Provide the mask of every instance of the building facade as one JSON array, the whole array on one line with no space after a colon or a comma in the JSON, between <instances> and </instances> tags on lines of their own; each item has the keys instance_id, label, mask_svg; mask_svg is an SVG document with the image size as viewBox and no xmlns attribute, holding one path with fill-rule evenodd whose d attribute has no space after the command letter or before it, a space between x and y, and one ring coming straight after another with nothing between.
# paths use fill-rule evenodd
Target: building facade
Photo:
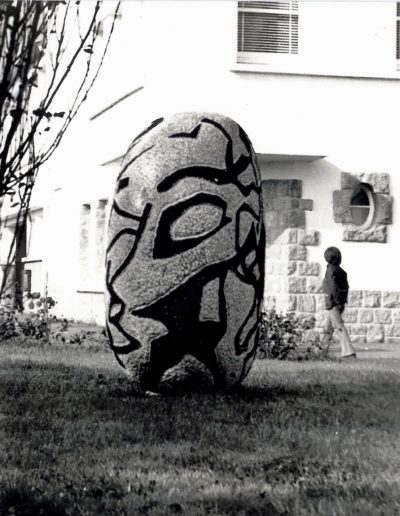
<instances>
[{"instance_id":1,"label":"building facade","mask_svg":"<svg viewBox=\"0 0 400 516\"><path fill-rule=\"evenodd\" d=\"M104 247L110 198L122 156L135 136L154 119L176 112L189 111L219 112L236 120L248 134L257 154L262 176L267 237L265 307L315 316L322 323L324 298L321 289L325 268L323 254L326 246L340 247L351 290L345 320L355 342L400 342L400 276L396 272L400 249L400 156L397 132L400 116L400 8L398 2L258 1L145 1L122 2L122 10L111 48L92 94L41 177L34 194L25 266L32 290L42 290L46 276L49 292L57 301L56 314L86 321L104 322ZM2 239L7 239L7 228L3 229Z\"/></svg>"}]
</instances>

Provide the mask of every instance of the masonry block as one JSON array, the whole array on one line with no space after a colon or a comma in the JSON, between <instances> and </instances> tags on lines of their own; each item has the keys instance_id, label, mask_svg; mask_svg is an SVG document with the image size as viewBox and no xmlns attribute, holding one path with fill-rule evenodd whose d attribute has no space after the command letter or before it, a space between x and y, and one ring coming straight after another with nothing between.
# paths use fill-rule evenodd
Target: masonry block
<instances>
[{"instance_id":1,"label":"masonry block","mask_svg":"<svg viewBox=\"0 0 400 516\"><path fill-rule=\"evenodd\" d=\"M280 227L289 228L305 228L305 213L303 210L295 209L288 210L279 212L279 223L278 221Z\"/></svg>"},{"instance_id":2,"label":"masonry block","mask_svg":"<svg viewBox=\"0 0 400 516\"><path fill-rule=\"evenodd\" d=\"M298 243L301 245L305 245L314 246L319 245L319 232L315 230L309 230L311 231L306 231L299 240Z\"/></svg>"},{"instance_id":3,"label":"masonry block","mask_svg":"<svg viewBox=\"0 0 400 516\"><path fill-rule=\"evenodd\" d=\"M349 327L350 329L351 334L356 335L366 335L367 333L367 326L362 324L354 324Z\"/></svg>"},{"instance_id":4,"label":"masonry block","mask_svg":"<svg viewBox=\"0 0 400 516\"><path fill-rule=\"evenodd\" d=\"M390 309L379 309L374 311L374 322L382 324L389 324L392 322L391 311Z\"/></svg>"},{"instance_id":5,"label":"masonry block","mask_svg":"<svg viewBox=\"0 0 400 516\"><path fill-rule=\"evenodd\" d=\"M285 251L287 254L287 258L290 260L306 260L307 256L307 251L305 246L297 245L288 245L290 246L286 246L286 250Z\"/></svg>"},{"instance_id":6,"label":"masonry block","mask_svg":"<svg viewBox=\"0 0 400 516\"><path fill-rule=\"evenodd\" d=\"M289 277L288 278L288 292L291 293L305 293L306 291L306 282L305 278L299 277L291 276Z\"/></svg>"},{"instance_id":7,"label":"masonry block","mask_svg":"<svg viewBox=\"0 0 400 516\"><path fill-rule=\"evenodd\" d=\"M312 211L313 209L313 200L311 199L300 199L299 202L299 209L301 209L307 211Z\"/></svg>"},{"instance_id":8,"label":"masonry block","mask_svg":"<svg viewBox=\"0 0 400 516\"><path fill-rule=\"evenodd\" d=\"M371 310L359 310L359 319L360 323L372 323L373 321L373 311Z\"/></svg>"},{"instance_id":9,"label":"masonry block","mask_svg":"<svg viewBox=\"0 0 400 516\"><path fill-rule=\"evenodd\" d=\"M363 294L363 303L364 307L374 308L376 307L380 307L381 305L381 292L377 291L364 291Z\"/></svg>"},{"instance_id":10,"label":"masonry block","mask_svg":"<svg viewBox=\"0 0 400 516\"><path fill-rule=\"evenodd\" d=\"M360 184L360 180L355 176L357 175L353 175L350 173L342 172L341 177L341 188L344 189L349 189L353 190L354 188Z\"/></svg>"},{"instance_id":11,"label":"masonry block","mask_svg":"<svg viewBox=\"0 0 400 516\"><path fill-rule=\"evenodd\" d=\"M278 244L297 244L298 240L298 232L303 230L296 228L284 228L286 229L281 229L279 234L274 241Z\"/></svg>"},{"instance_id":12,"label":"masonry block","mask_svg":"<svg viewBox=\"0 0 400 516\"><path fill-rule=\"evenodd\" d=\"M264 199L282 197L295 197L302 198L302 181L293 179L285 180L279 180L274 179L270 180L262 180L262 193Z\"/></svg>"},{"instance_id":13,"label":"masonry block","mask_svg":"<svg viewBox=\"0 0 400 516\"><path fill-rule=\"evenodd\" d=\"M314 313L315 313L316 309L316 307L315 296L305 294L307 295L298 295L297 298L297 309L299 312Z\"/></svg>"},{"instance_id":14,"label":"masonry block","mask_svg":"<svg viewBox=\"0 0 400 516\"><path fill-rule=\"evenodd\" d=\"M275 199L271 198L265 199L267 198L263 198L263 203L264 215L266 212L275 211Z\"/></svg>"},{"instance_id":15,"label":"masonry block","mask_svg":"<svg viewBox=\"0 0 400 516\"><path fill-rule=\"evenodd\" d=\"M373 326L368 326L367 335L367 341L368 343L379 342L383 342L384 338L384 333L383 329L381 325L371 325Z\"/></svg>"},{"instance_id":16,"label":"masonry block","mask_svg":"<svg viewBox=\"0 0 400 516\"><path fill-rule=\"evenodd\" d=\"M288 261L285 268L288 275L292 275L296 274L297 268L297 264L301 262L293 261Z\"/></svg>"},{"instance_id":17,"label":"masonry block","mask_svg":"<svg viewBox=\"0 0 400 516\"><path fill-rule=\"evenodd\" d=\"M265 292L264 299L264 310L270 310L275 309L276 305L276 298L275 296L267 295Z\"/></svg>"},{"instance_id":18,"label":"masonry block","mask_svg":"<svg viewBox=\"0 0 400 516\"><path fill-rule=\"evenodd\" d=\"M283 197L288 196L302 198L302 181L295 179L290 179L288 180L279 180L277 188L277 197Z\"/></svg>"},{"instance_id":19,"label":"masonry block","mask_svg":"<svg viewBox=\"0 0 400 516\"><path fill-rule=\"evenodd\" d=\"M300 261L302 262L298 262L298 274L301 276L319 276L320 270L320 264L316 262L308 262Z\"/></svg>"},{"instance_id":20,"label":"masonry block","mask_svg":"<svg viewBox=\"0 0 400 516\"><path fill-rule=\"evenodd\" d=\"M391 344L395 344L400 346L400 337L385 337L385 343Z\"/></svg>"},{"instance_id":21,"label":"masonry block","mask_svg":"<svg viewBox=\"0 0 400 516\"><path fill-rule=\"evenodd\" d=\"M361 307L362 305L363 295L362 291L349 290L348 301L348 306L351 307Z\"/></svg>"},{"instance_id":22,"label":"masonry block","mask_svg":"<svg viewBox=\"0 0 400 516\"><path fill-rule=\"evenodd\" d=\"M351 309L347 308L343 313L343 320L346 324L347 323L353 324L358 322L358 310L356 309Z\"/></svg>"},{"instance_id":23,"label":"masonry block","mask_svg":"<svg viewBox=\"0 0 400 516\"><path fill-rule=\"evenodd\" d=\"M323 294L317 294L313 297L315 297L316 305L316 311L318 312L322 312L326 310L325 299L325 295Z\"/></svg>"},{"instance_id":24,"label":"masonry block","mask_svg":"<svg viewBox=\"0 0 400 516\"><path fill-rule=\"evenodd\" d=\"M400 308L400 292L384 292L383 295L382 306L386 308Z\"/></svg>"},{"instance_id":25,"label":"masonry block","mask_svg":"<svg viewBox=\"0 0 400 516\"><path fill-rule=\"evenodd\" d=\"M385 335L389 337L400 337L400 323L396 323L396 324L389 325L385 327Z\"/></svg>"},{"instance_id":26,"label":"masonry block","mask_svg":"<svg viewBox=\"0 0 400 516\"><path fill-rule=\"evenodd\" d=\"M288 311L295 311L297 308L297 297L294 295L289 295L287 299Z\"/></svg>"},{"instance_id":27,"label":"masonry block","mask_svg":"<svg viewBox=\"0 0 400 516\"><path fill-rule=\"evenodd\" d=\"M323 281L321 278L315 277L307 277L306 280L306 288L307 292L312 293L322 293L323 291Z\"/></svg>"},{"instance_id":28,"label":"masonry block","mask_svg":"<svg viewBox=\"0 0 400 516\"><path fill-rule=\"evenodd\" d=\"M384 243L387 241L387 226L378 224L375 224L366 229L359 229L361 228L352 224L344 226L343 236L343 240L346 241L369 242Z\"/></svg>"},{"instance_id":29,"label":"masonry block","mask_svg":"<svg viewBox=\"0 0 400 516\"><path fill-rule=\"evenodd\" d=\"M278 211L264 211L264 222L267 234L269 230L269 228L277 228L279 223Z\"/></svg>"},{"instance_id":30,"label":"masonry block","mask_svg":"<svg viewBox=\"0 0 400 516\"><path fill-rule=\"evenodd\" d=\"M334 221L338 223L352 223L352 217L350 209L351 198L353 193L352 190L337 190L333 192L333 209Z\"/></svg>"},{"instance_id":31,"label":"masonry block","mask_svg":"<svg viewBox=\"0 0 400 516\"><path fill-rule=\"evenodd\" d=\"M385 173L369 173L361 172L349 173L343 172L341 176L342 189L349 189L353 190L358 184L362 182L370 185L373 189L374 193L379 193L388 194L390 190L389 187L389 174Z\"/></svg>"},{"instance_id":32,"label":"masonry block","mask_svg":"<svg viewBox=\"0 0 400 516\"><path fill-rule=\"evenodd\" d=\"M393 198L391 195L381 194L374 194L375 210L373 222L375 224L392 224L393 220Z\"/></svg>"},{"instance_id":33,"label":"masonry block","mask_svg":"<svg viewBox=\"0 0 400 516\"><path fill-rule=\"evenodd\" d=\"M299 209L300 205L301 199L297 197L276 197L274 198L269 198L265 199L264 204L265 209L279 211L295 209Z\"/></svg>"},{"instance_id":34,"label":"masonry block","mask_svg":"<svg viewBox=\"0 0 400 516\"><path fill-rule=\"evenodd\" d=\"M297 234L297 242L295 243L299 243L303 238L306 230L304 229L306 228L296 228Z\"/></svg>"},{"instance_id":35,"label":"masonry block","mask_svg":"<svg viewBox=\"0 0 400 516\"><path fill-rule=\"evenodd\" d=\"M395 323L400 322L400 310L396 309L393 309L392 312L392 319L393 323Z\"/></svg>"},{"instance_id":36,"label":"masonry block","mask_svg":"<svg viewBox=\"0 0 400 516\"><path fill-rule=\"evenodd\" d=\"M265 237L266 245L268 246L274 244L275 244L275 240L279 235L282 232L276 228L270 227L265 226ZM265 212L264 214L264 224L265 222Z\"/></svg>"}]
</instances>

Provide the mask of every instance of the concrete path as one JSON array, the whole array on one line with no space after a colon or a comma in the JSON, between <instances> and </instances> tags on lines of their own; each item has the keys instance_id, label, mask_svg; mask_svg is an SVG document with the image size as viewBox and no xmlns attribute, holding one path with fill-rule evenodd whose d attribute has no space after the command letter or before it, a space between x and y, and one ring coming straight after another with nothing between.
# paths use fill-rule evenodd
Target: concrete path
<instances>
[{"instance_id":1,"label":"concrete path","mask_svg":"<svg viewBox=\"0 0 400 516\"><path fill-rule=\"evenodd\" d=\"M400 344L372 343L369 344L361 345L355 345L356 352L359 359L400 359ZM340 358L340 346L336 345L331 345L329 352L329 357Z\"/></svg>"}]
</instances>

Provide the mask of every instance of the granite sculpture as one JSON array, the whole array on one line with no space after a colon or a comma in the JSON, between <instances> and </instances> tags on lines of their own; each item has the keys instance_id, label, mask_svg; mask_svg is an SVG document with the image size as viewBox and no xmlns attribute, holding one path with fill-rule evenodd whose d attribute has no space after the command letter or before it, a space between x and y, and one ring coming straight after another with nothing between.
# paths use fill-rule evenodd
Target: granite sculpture
<instances>
[{"instance_id":1,"label":"granite sculpture","mask_svg":"<svg viewBox=\"0 0 400 516\"><path fill-rule=\"evenodd\" d=\"M138 390L157 392L165 385L211 386L218 389L229 388L241 382L248 372L254 359L259 337L264 271L264 235L260 177L255 154L249 139L240 126L226 116L204 113L181 113L157 120L134 139L125 156L117 180L111 209L106 257L106 320L110 345L117 359L126 369Z\"/></svg>"}]
</instances>

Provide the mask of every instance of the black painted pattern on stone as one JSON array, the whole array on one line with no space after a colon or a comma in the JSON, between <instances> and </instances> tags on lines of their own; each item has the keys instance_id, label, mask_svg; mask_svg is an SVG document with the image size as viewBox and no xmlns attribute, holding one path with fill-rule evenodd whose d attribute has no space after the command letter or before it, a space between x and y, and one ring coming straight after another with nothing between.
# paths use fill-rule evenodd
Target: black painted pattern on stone
<instances>
[{"instance_id":1,"label":"black painted pattern on stone","mask_svg":"<svg viewBox=\"0 0 400 516\"><path fill-rule=\"evenodd\" d=\"M132 164L138 159L146 153L150 151L155 146L150 146L142 151L142 152L134 156L129 162L125 164L118 176L117 181L119 181L121 177Z\"/></svg>"},{"instance_id":2,"label":"black painted pattern on stone","mask_svg":"<svg viewBox=\"0 0 400 516\"><path fill-rule=\"evenodd\" d=\"M222 170L216 168L199 166L182 168L162 180L156 189L161 193L167 191L183 178L190 177L208 180L218 185L234 184L244 197L243 203L236 213L236 255L221 263L212 265L176 287L173 291L143 308L131 311L132 315L159 321L167 328L168 333L151 341L152 364L145 371L141 381L143 389L156 390L164 372L179 363L186 354L190 354L206 365L212 373L217 387L224 387L224 377L217 364L215 349L227 330L227 317L224 287L228 271L232 272L244 283L251 285L254 289L254 300L236 335L234 344L237 355L246 354L239 382L247 371L247 362L253 358L258 338L260 309L263 291L263 275L264 235L261 216L261 199L258 214L244 200L254 191L260 194L261 186L253 165L254 182L244 185L238 177L255 159L250 142L243 130L239 127L239 134L249 155L241 155L235 164L233 160L233 144L231 136L221 124L205 116L192 131L175 133L169 138L197 138L202 124L210 124L219 130L227 140L225 156L226 168ZM125 229L113 238L108 251L125 231L136 235L136 240L127 257L110 278L111 263L107 262L107 279L106 284L110 297L107 328L112 348L121 364L118 355L128 354L141 347L140 342L127 332L121 322L126 310L126 305L113 288L114 281L131 260L146 224L151 205L147 205L141 217L125 212L115 202L114 209L118 215L140 221L138 230ZM203 241L209 234L196 238L172 241L170 234L171 224L186 210L200 201L209 202L224 209L223 221L212 233L216 232L228 222L226 215L226 202L217 196L211 199L204 194L199 194L191 199L168 207L160 216L153 252L154 259L161 259L179 254ZM219 279L219 321L200 321L202 287L217 278ZM239 242L239 218L242 211L249 213L254 220L242 247ZM128 345L114 346L110 323L127 339ZM152 145L130 160L124 167L118 178L145 152L151 150ZM245 259L253 251L257 256L250 266L246 265ZM254 273L254 267L259 262L261 270L258 279ZM249 344L255 333L254 346L249 350ZM151 131L152 126L132 142ZM119 189L125 188L129 183L124 181ZM162 123L161 118L156 125Z\"/></svg>"},{"instance_id":3,"label":"black painted pattern on stone","mask_svg":"<svg viewBox=\"0 0 400 516\"><path fill-rule=\"evenodd\" d=\"M165 258L179 254L193 247L214 234L218 231L225 225L232 220L226 216L226 210L227 206L225 201L218 196L204 193L199 193L184 201L172 205L165 209L160 218L154 244L153 255L154 259ZM172 240L170 232L172 225L184 211L201 203L207 203L222 208L223 212L222 218L219 225L206 234L191 238L186 238L182 240Z\"/></svg>"},{"instance_id":4,"label":"black painted pattern on stone","mask_svg":"<svg viewBox=\"0 0 400 516\"><path fill-rule=\"evenodd\" d=\"M199 132L201 128L201 124L199 124L190 132L182 132L170 135L169 138L193 138L193 139L197 138Z\"/></svg>"},{"instance_id":5,"label":"black painted pattern on stone","mask_svg":"<svg viewBox=\"0 0 400 516\"><path fill-rule=\"evenodd\" d=\"M137 145L142 138L151 131L159 125L164 121L164 117L160 117L152 122L149 126L138 135L137 135L128 148L127 153L129 153L135 145Z\"/></svg>"},{"instance_id":6,"label":"black painted pattern on stone","mask_svg":"<svg viewBox=\"0 0 400 516\"><path fill-rule=\"evenodd\" d=\"M122 189L126 188L129 184L129 177L125 177L121 179L120 179L118 183L117 192L118 194Z\"/></svg>"},{"instance_id":7,"label":"black painted pattern on stone","mask_svg":"<svg viewBox=\"0 0 400 516\"><path fill-rule=\"evenodd\" d=\"M109 306L106 323L106 326L111 348L114 352L117 359L122 366L124 366L118 355L121 354L127 354L137 349L141 346L140 342L131 335L127 333L121 324L121 320L126 310L126 303L118 296L113 287L113 283L115 279L130 261L136 250L136 248L147 222L147 221L152 204L148 203L145 208L141 217L129 215L129 217L139 220L139 225L136 231L127 228L119 232L112 240L107 249L107 255L115 243L123 234L130 233L136 235L135 242L126 258L112 276L110 272L111 266L111 261L107 259L106 266L106 288L110 297ZM114 325L121 334L124 335L128 342L126 346L114 346L114 340L109 325L110 323ZM115 314L112 309L116 306L122 306Z\"/></svg>"}]
</instances>

